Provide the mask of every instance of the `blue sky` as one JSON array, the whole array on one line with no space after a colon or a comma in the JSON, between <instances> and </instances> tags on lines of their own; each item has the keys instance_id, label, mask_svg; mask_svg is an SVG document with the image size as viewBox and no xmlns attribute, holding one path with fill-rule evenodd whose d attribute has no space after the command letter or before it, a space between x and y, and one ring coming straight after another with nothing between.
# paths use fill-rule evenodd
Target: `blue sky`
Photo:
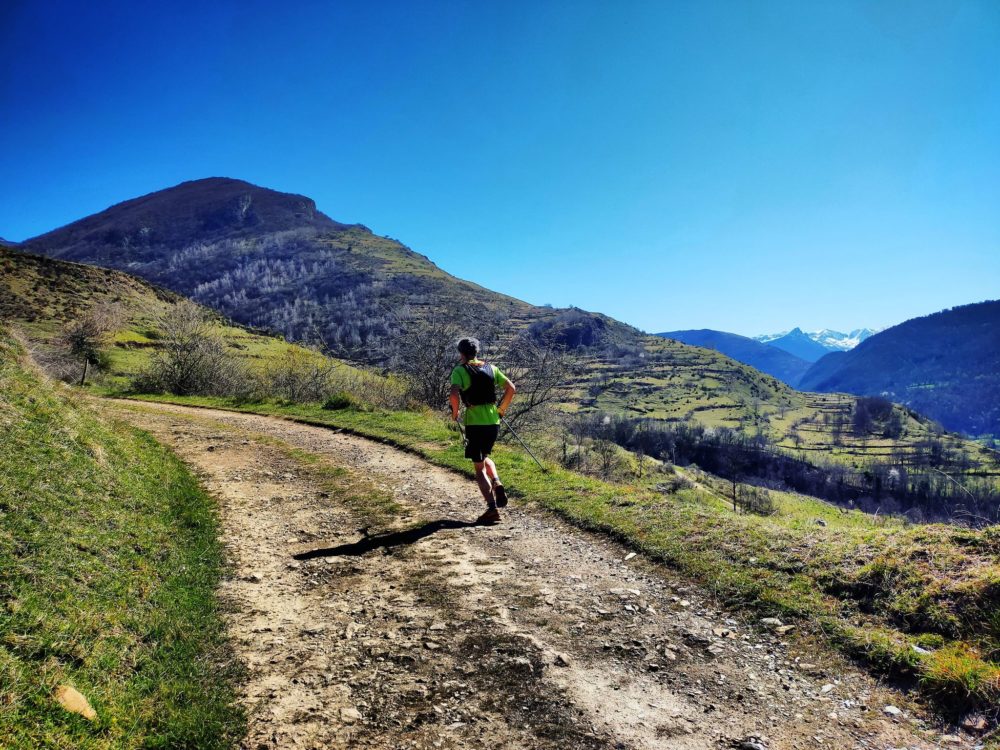
<instances>
[{"instance_id":1,"label":"blue sky","mask_svg":"<svg viewBox=\"0 0 1000 750\"><path fill-rule=\"evenodd\" d=\"M649 2L191 3L15 2L0 4L0 236L20 241L134 196L199 177L229 176L312 197L328 215L401 240L452 273L530 301L600 310L651 331L711 327L749 335L791 328L884 326L954 305L1000 296L1000 2L867 2L663 1Z\"/></svg>"}]
</instances>

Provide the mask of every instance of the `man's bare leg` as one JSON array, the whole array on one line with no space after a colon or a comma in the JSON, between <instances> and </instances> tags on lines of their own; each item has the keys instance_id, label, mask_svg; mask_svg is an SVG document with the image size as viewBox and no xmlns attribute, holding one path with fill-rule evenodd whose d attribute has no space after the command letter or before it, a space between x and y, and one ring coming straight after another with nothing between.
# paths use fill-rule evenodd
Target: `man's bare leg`
<instances>
[{"instance_id":1,"label":"man's bare leg","mask_svg":"<svg viewBox=\"0 0 1000 750\"><path fill-rule=\"evenodd\" d=\"M497 468L491 458L487 457L484 461L484 465L487 476L493 484L499 484L500 480L498 476Z\"/></svg>"},{"instance_id":2,"label":"man's bare leg","mask_svg":"<svg viewBox=\"0 0 1000 750\"><path fill-rule=\"evenodd\" d=\"M487 458L485 462L474 462L476 479L482 494L487 503L489 509L496 509L496 503L490 478L487 473L486 462L493 463Z\"/></svg>"},{"instance_id":3,"label":"man's bare leg","mask_svg":"<svg viewBox=\"0 0 1000 750\"><path fill-rule=\"evenodd\" d=\"M488 480L491 481L496 507L502 508L507 506L508 502L506 492L499 478L496 467L492 459L486 457L484 464Z\"/></svg>"}]
</instances>

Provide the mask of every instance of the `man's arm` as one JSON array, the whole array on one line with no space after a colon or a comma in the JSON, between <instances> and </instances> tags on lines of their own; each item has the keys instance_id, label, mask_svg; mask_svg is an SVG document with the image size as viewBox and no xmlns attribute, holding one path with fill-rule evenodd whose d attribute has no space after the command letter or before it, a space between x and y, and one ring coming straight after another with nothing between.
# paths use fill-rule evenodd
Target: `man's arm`
<instances>
[{"instance_id":1,"label":"man's arm","mask_svg":"<svg viewBox=\"0 0 1000 750\"><path fill-rule=\"evenodd\" d=\"M460 404L460 388L456 385L452 385L450 391L449 399L453 421L458 421Z\"/></svg>"},{"instance_id":2,"label":"man's arm","mask_svg":"<svg viewBox=\"0 0 1000 750\"><path fill-rule=\"evenodd\" d=\"M507 379L505 385L504 394L498 407L498 411L501 416L504 416L516 392L516 388L513 382Z\"/></svg>"}]
</instances>

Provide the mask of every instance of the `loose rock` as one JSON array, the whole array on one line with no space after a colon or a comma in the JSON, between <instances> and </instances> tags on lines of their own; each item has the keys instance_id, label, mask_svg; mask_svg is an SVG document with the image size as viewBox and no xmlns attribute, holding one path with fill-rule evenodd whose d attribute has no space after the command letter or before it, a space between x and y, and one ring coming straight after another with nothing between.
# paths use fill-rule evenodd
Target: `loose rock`
<instances>
[{"instance_id":1,"label":"loose rock","mask_svg":"<svg viewBox=\"0 0 1000 750\"><path fill-rule=\"evenodd\" d=\"M340 709L340 717L343 722L347 724L352 724L356 723L362 719L362 715L356 708L350 707L344 707Z\"/></svg>"}]
</instances>

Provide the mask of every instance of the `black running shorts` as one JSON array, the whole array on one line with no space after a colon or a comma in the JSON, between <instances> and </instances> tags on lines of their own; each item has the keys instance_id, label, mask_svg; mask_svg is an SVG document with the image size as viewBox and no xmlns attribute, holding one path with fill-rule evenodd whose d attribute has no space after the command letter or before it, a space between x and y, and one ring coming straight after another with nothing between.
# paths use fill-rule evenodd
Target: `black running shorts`
<instances>
[{"instance_id":1,"label":"black running shorts","mask_svg":"<svg viewBox=\"0 0 1000 750\"><path fill-rule=\"evenodd\" d=\"M475 462L482 462L490 454L498 435L500 425L466 425L465 430L467 442L465 450L465 457Z\"/></svg>"}]
</instances>

